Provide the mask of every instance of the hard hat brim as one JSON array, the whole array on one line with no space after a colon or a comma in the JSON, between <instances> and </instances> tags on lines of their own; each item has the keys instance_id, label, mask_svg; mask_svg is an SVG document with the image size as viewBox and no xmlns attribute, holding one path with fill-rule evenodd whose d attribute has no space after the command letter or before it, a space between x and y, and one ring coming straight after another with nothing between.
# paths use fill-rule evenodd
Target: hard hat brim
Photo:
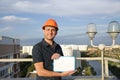
<instances>
[{"instance_id":1,"label":"hard hat brim","mask_svg":"<svg viewBox=\"0 0 120 80\"><path fill-rule=\"evenodd\" d=\"M53 27L57 30L55 31L58 31L58 27L49 25L45 25L47 26L43 26L42 28L44 31L45 27Z\"/></svg>"}]
</instances>

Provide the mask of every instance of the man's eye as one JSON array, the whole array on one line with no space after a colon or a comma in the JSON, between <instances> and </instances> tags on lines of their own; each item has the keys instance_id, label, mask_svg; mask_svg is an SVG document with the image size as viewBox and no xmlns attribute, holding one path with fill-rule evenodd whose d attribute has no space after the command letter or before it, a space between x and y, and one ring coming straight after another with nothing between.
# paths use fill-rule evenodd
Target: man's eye
<instances>
[{"instance_id":1,"label":"man's eye","mask_svg":"<svg viewBox=\"0 0 120 80\"><path fill-rule=\"evenodd\" d=\"M46 29L48 31L51 29Z\"/></svg>"},{"instance_id":2,"label":"man's eye","mask_svg":"<svg viewBox=\"0 0 120 80\"><path fill-rule=\"evenodd\" d=\"M56 30L55 29L51 30L55 32Z\"/></svg>"}]
</instances>

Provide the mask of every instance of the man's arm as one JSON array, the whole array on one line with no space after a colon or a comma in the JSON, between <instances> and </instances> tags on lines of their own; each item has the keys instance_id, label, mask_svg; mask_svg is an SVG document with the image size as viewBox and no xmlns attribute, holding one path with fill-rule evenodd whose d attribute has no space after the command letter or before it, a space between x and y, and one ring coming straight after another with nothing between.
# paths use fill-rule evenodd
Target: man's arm
<instances>
[{"instance_id":1,"label":"man's arm","mask_svg":"<svg viewBox=\"0 0 120 80\"><path fill-rule=\"evenodd\" d=\"M76 71L68 71L61 73L56 72L52 71L51 71L44 69L43 64L43 62L38 62L34 64L35 68L37 72L38 76L42 76L53 77L57 77L68 76L74 73Z\"/></svg>"}]
</instances>

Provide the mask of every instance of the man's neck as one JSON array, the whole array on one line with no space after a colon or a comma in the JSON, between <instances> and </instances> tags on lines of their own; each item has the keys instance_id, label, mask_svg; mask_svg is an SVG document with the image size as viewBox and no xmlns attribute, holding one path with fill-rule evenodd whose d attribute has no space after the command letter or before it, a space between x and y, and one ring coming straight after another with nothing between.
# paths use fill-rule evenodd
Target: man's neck
<instances>
[{"instance_id":1,"label":"man's neck","mask_svg":"<svg viewBox=\"0 0 120 80\"><path fill-rule=\"evenodd\" d=\"M53 40L45 39L46 42L51 45L53 44Z\"/></svg>"}]
</instances>

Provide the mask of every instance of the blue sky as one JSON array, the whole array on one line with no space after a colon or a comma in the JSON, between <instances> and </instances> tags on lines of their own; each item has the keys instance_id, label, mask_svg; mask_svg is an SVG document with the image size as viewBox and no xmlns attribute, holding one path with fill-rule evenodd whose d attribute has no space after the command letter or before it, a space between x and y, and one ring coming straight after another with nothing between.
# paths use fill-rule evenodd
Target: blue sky
<instances>
[{"instance_id":1,"label":"blue sky","mask_svg":"<svg viewBox=\"0 0 120 80\"><path fill-rule=\"evenodd\" d=\"M0 35L3 36L7 36L20 39L21 40L37 38L42 38L43 36L42 30L41 28L43 24L47 19L52 18L56 20L58 24L60 31L59 29L57 37L69 37L70 39L75 38L75 35L84 34L86 34L87 29L87 25L92 22L96 24L98 33L97 36L103 36L103 34L107 35L106 34L109 22L114 21L114 20L119 22L120 24L120 0L0 0Z\"/></svg>"}]
</instances>

